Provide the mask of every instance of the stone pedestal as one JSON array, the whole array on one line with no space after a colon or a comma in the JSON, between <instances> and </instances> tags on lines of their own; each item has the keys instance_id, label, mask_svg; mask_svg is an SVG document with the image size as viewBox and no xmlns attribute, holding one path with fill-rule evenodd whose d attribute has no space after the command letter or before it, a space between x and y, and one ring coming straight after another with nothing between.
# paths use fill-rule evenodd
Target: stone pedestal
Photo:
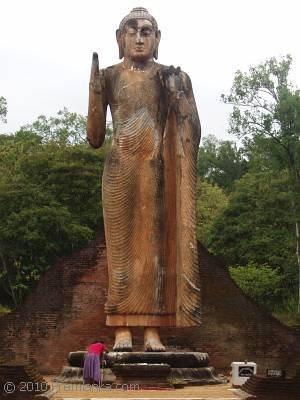
<instances>
[{"instance_id":1,"label":"stone pedestal","mask_svg":"<svg viewBox=\"0 0 300 400\"><path fill-rule=\"evenodd\" d=\"M201 385L216 384L227 383L227 379L221 379L216 376L214 368L207 366L209 367L193 368L171 368L169 380L176 385L177 382L186 385Z\"/></svg>"},{"instance_id":2,"label":"stone pedestal","mask_svg":"<svg viewBox=\"0 0 300 400\"><path fill-rule=\"evenodd\" d=\"M55 381L70 384L82 384L83 382L83 367L82 367L63 366L62 370L59 376L55 378ZM110 368L101 368L101 380L102 384L111 384L115 382L116 381L116 377Z\"/></svg>"},{"instance_id":3,"label":"stone pedestal","mask_svg":"<svg viewBox=\"0 0 300 400\"><path fill-rule=\"evenodd\" d=\"M213 367L209 367L209 357L207 353L193 352L109 352L106 357L107 366L111 368L115 374L117 383L136 384L143 386L149 386L154 387L158 386L198 384L199 385L225 383L216 376L215 376ZM161 367L161 374L159 372Z\"/></svg>"},{"instance_id":4,"label":"stone pedestal","mask_svg":"<svg viewBox=\"0 0 300 400\"><path fill-rule=\"evenodd\" d=\"M207 367L209 363L209 357L207 353L193 352L109 352L105 357L108 368L116 364L140 364L144 363L149 364L168 364L172 368L194 368Z\"/></svg>"},{"instance_id":5,"label":"stone pedestal","mask_svg":"<svg viewBox=\"0 0 300 400\"><path fill-rule=\"evenodd\" d=\"M166 388L173 387L169 380L171 369L168 364L141 364L137 363L135 364L116 364L111 368L116 376L116 383L121 385L125 385L130 388L138 387L139 389L146 388Z\"/></svg>"},{"instance_id":6,"label":"stone pedestal","mask_svg":"<svg viewBox=\"0 0 300 400\"><path fill-rule=\"evenodd\" d=\"M113 383L131 385L138 385L141 387L167 387L193 384L194 385L200 385L226 383L215 375L214 368L209 366L209 357L207 353L193 352L109 352L103 357L105 362L102 372L102 383ZM78 383L82 382L82 373L84 362L84 356L86 352L82 351L68 353L69 366L64 367L61 374L56 380L71 383Z\"/></svg>"}]
</instances>

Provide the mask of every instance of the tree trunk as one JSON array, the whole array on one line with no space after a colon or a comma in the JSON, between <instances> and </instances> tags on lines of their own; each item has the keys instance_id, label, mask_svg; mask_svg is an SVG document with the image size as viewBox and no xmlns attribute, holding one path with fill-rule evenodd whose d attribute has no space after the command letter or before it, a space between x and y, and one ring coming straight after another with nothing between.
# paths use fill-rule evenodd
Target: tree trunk
<instances>
[{"instance_id":1,"label":"tree trunk","mask_svg":"<svg viewBox=\"0 0 300 400\"><path fill-rule=\"evenodd\" d=\"M9 290L5 290L7 294L9 294L11 297L14 303L15 308L16 307L18 303L16 297L15 292L10 279L9 274L6 263L5 259L2 253L0 251L0 257L2 262L3 268L5 271L7 276L8 286Z\"/></svg>"},{"instance_id":2,"label":"tree trunk","mask_svg":"<svg viewBox=\"0 0 300 400\"><path fill-rule=\"evenodd\" d=\"M298 264L298 280L299 284L298 291L298 308L297 310L300 315L300 235L299 222L297 221L295 225L296 227L296 253Z\"/></svg>"}]
</instances>

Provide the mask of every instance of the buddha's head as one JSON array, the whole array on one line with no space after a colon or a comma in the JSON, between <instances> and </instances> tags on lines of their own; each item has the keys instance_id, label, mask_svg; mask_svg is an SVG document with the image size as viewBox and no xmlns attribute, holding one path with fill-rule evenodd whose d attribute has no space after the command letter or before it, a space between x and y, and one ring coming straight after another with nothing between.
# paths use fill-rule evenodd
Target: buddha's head
<instances>
[{"instance_id":1,"label":"buddha's head","mask_svg":"<svg viewBox=\"0 0 300 400\"><path fill-rule=\"evenodd\" d=\"M125 57L135 62L145 62L152 59L153 57L157 59L158 55L158 49L160 38L160 32L155 18L144 8L140 7L133 9L121 22L119 28L116 32L117 40L119 48L119 57L121 58Z\"/></svg>"}]
</instances>

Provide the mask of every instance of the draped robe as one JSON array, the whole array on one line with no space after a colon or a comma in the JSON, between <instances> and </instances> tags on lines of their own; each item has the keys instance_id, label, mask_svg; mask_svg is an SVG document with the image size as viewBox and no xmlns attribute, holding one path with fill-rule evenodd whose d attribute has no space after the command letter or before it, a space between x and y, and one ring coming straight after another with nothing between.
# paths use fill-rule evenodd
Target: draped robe
<instances>
[{"instance_id":1,"label":"draped robe","mask_svg":"<svg viewBox=\"0 0 300 400\"><path fill-rule=\"evenodd\" d=\"M184 88L176 104L170 103L159 77L159 72L165 67L155 62L149 70L141 71L125 68L122 63L102 70L102 87L103 107L110 106L113 123L113 137L111 149L106 159L102 182L103 211L107 249L109 280L108 294L105 309L107 316L106 324L112 326L192 326L199 325L201 319L200 288L196 237L195 233L196 221L196 172L197 156L200 137L200 125L191 84L187 75L182 72L185 83Z\"/></svg>"}]
</instances>

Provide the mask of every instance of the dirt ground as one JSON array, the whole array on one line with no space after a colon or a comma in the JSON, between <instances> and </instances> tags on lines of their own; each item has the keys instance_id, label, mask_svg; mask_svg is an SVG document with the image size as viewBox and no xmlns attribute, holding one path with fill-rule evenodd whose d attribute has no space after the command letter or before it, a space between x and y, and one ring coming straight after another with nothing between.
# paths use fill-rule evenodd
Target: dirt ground
<instances>
[{"instance_id":1,"label":"dirt ground","mask_svg":"<svg viewBox=\"0 0 300 400\"><path fill-rule=\"evenodd\" d=\"M199 399L203 400L218 399L230 400L241 399L241 397L235 394L230 384L211 385L201 386L193 386L177 389L145 390L140 390L139 388L121 387L108 389L106 388L92 387L88 385L74 384L69 384L52 382L52 377L46 377L47 382L51 385L52 388L58 388L58 390L50 400L75 399L96 399L100 398L119 399L162 399Z\"/></svg>"}]
</instances>

